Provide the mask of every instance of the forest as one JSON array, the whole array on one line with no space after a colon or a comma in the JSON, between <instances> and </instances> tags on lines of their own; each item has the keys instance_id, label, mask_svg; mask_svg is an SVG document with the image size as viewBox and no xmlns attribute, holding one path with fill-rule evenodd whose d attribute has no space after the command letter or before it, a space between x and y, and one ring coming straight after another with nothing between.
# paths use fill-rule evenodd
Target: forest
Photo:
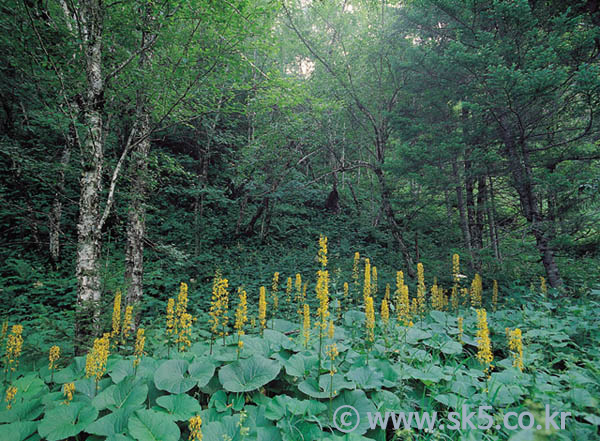
<instances>
[{"instance_id":1,"label":"forest","mask_svg":"<svg viewBox=\"0 0 600 441\"><path fill-rule=\"evenodd\" d=\"M0 441L110 440L273 441L451 440L486 441L600 440L600 0L0 0ZM463 424L450 425L457 413Z\"/></svg>"}]
</instances>

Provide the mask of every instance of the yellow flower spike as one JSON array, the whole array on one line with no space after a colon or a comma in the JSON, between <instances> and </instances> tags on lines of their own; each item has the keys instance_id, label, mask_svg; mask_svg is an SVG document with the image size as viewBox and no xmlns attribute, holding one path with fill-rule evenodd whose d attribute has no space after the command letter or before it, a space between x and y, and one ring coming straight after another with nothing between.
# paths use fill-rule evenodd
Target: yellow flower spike
<instances>
[{"instance_id":1,"label":"yellow flower spike","mask_svg":"<svg viewBox=\"0 0 600 441\"><path fill-rule=\"evenodd\" d=\"M547 295L547 287L546 280L544 277L540 276L540 292L545 295Z\"/></svg>"},{"instance_id":2,"label":"yellow flower spike","mask_svg":"<svg viewBox=\"0 0 600 441\"><path fill-rule=\"evenodd\" d=\"M273 303L273 304L272 318L274 318L277 312L278 308L279 301L278 292L279 276L279 272L275 272L273 276L272 283L271 292Z\"/></svg>"},{"instance_id":3,"label":"yellow flower spike","mask_svg":"<svg viewBox=\"0 0 600 441\"><path fill-rule=\"evenodd\" d=\"M317 297L319 301L319 306L317 312L318 319L317 326L320 326L321 331L327 329L329 314L329 275L327 270L319 270L317 274L317 280L316 289Z\"/></svg>"},{"instance_id":4,"label":"yellow flower spike","mask_svg":"<svg viewBox=\"0 0 600 441\"><path fill-rule=\"evenodd\" d=\"M191 346L191 342L190 338L191 334L191 329L193 321L193 318L190 313L184 312L180 318L179 322L178 331L178 335L176 341L180 352L184 352Z\"/></svg>"},{"instance_id":5,"label":"yellow flower spike","mask_svg":"<svg viewBox=\"0 0 600 441\"><path fill-rule=\"evenodd\" d=\"M190 434L188 439L191 441L202 441L203 437L201 428L202 422L200 415L195 416L190 418L189 423L189 428Z\"/></svg>"},{"instance_id":6,"label":"yellow flower spike","mask_svg":"<svg viewBox=\"0 0 600 441\"><path fill-rule=\"evenodd\" d=\"M106 370L106 365L109 352L110 342L109 338L110 334L104 334L103 338L96 338L92 348L88 353L86 357L86 367L85 365L86 378L95 377L96 383L102 378Z\"/></svg>"},{"instance_id":7,"label":"yellow flower spike","mask_svg":"<svg viewBox=\"0 0 600 441\"><path fill-rule=\"evenodd\" d=\"M166 311L166 332L168 336L174 333L175 331L175 315L174 308L175 302L173 298L169 298L168 301Z\"/></svg>"},{"instance_id":8,"label":"yellow flower spike","mask_svg":"<svg viewBox=\"0 0 600 441\"><path fill-rule=\"evenodd\" d=\"M267 307L266 300L266 288L263 286L260 287L259 297L258 318L260 323L261 331L262 336L263 331L266 327L266 311Z\"/></svg>"},{"instance_id":9,"label":"yellow flower spike","mask_svg":"<svg viewBox=\"0 0 600 441\"><path fill-rule=\"evenodd\" d=\"M452 270L453 282L456 284L460 283L459 282L460 266L460 258L458 254L453 254L452 259Z\"/></svg>"},{"instance_id":10,"label":"yellow flower spike","mask_svg":"<svg viewBox=\"0 0 600 441\"><path fill-rule=\"evenodd\" d=\"M389 310L388 301L384 298L381 304L381 309L380 314L385 327L387 328L389 321Z\"/></svg>"},{"instance_id":11,"label":"yellow flower spike","mask_svg":"<svg viewBox=\"0 0 600 441\"><path fill-rule=\"evenodd\" d=\"M131 333L133 322L133 305L127 305L125 310L122 327L122 339L124 343L129 336L130 331Z\"/></svg>"},{"instance_id":12,"label":"yellow flower spike","mask_svg":"<svg viewBox=\"0 0 600 441\"><path fill-rule=\"evenodd\" d=\"M359 268L360 256L359 252L355 252L354 257L353 263L352 276L353 282L356 287L359 285Z\"/></svg>"},{"instance_id":13,"label":"yellow flower spike","mask_svg":"<svg viewBox=\"0 0 600 441\"><path fill-rule=\"evenodd\" d=\"M459 304L459 298L458 289L456 285L452 287L450 300L451 304L453 310L458 310Z\"/></svg>"},{"instance_id":14,"label":"yellow flower spike","mask_svg":"<svg viewBox=\"0 0 600 441\"><path fill-rule=\"evenodd\" d=\"M64 384L63 389L63 394L65 398L64 404L68 405L73 399L73 397L75 390L75 385L73 382L69 383Z\"/></svg>"},{"instance_id":15,"label":"yellow flower spike","mask_svg":"<svg viewBox=\"0 0 600 441\"><path fill-rule=\"evenodd\" d=\"M482 304L482 280L480 275L476 274L472 282L470 291L471 299L471 306L475 308L481 308Z\"/></svg>"},{"instance_id":16,"label":"yellow flower spike","mask_svg":"<svg viewBox=\"0 0 600 441\"><path fill-rule=\"evenodd\" d=\"M292 278L290 277L287 278L286 287L286 301L289 305L291 302L291 295L293 288Z\"/></svg>"},{"instance_id":17,"label":"yellow flower spike","mask_svg":"<svg viewBox=\"0 0 600 441\"><path fill-rule=\"evenodd\" d=\"M477 345L478 347L477 358L482 364L486 366L486 373L492 365L493 357L491 341L489 337L489 332L487 320L487 313L485 309L482 308L477 310L477 315L478 321L477 326L478 330L476 335L477 337Z\"/></svg>"},{"instance_id":18,"label":"yellow flower spike","mask_svg":"<svg viewBox=\"0 0 600 441\"><path fill-rule=\"evenodd\" d=\"M49 369L52 370L56 368L56 362L60 357L60 347L55 345L50 348L49 355Z\"/></svg>"},{"instance_id":19,"label":"yellow flower spike","mask_svg":"<svg viewBox=\"0 0 600 441\"><path fill-rule=\"evenodd\" d=\"M493 310L495 311L497 310L498 298L498 282L495 280L493 280L493 285L492 300Z\"/></svg>"},{"instance_id":20,"label":"yellow flower spike","mask_svg":"<svg viewBox=\"0 0 600 441\"><path fill-rule=\"evenodd\" d=\"M389 283L387 284L386 285L384 297L387 301L389 304L390 300L390 287Z\"/></svg>"},{"instance_id":21,"label":"yellow flower spike","mask_svg":"<svg viewBox=\"0 0 600 441\"><path fill-rule=\"evenodd\" d=\"M133 366L136 367L138 366L142 358L145 354L144 349L146 336L145 338L145 330L142 328L138 328L136 335L136 338L134 352L135 358L133 362Z\"/></svg>"},{"instance_id":22,"label":"yellow flower spike","mask_svg":"<svg viewBox=\"0 0 600 441\"><path fill-rule=\"evenodd\" d=\"M459 341L462 345L464 343L463 340L463 317L458 317L457 321L458 323L458 335Z\"/></svg>"},{"instance_id":23,"label":"yellow flower spike","mask_svg":"<svg viewBox=\"0 0 600 441\"><path fill-rule=\"evenodd\" d=\"M243 329L245 324L248 320L247 313L247 293L242 287L238 287L238 293L239 301L236 309L235 316L235 321L234 328L237 332L238 338L238 355L243 346L243 342L240 337L244 335L244 331Z\"/></svg>"},{"instance_id":24,"label":"yellow flower spike","mask_svg":"<svg viewBox=\"0 0 600 441\"><path fill-rule=\"evenodd\" d=\"M366 340L370 342L374 342L375 317L374 311L373 298L370 296L368 296L365 301L365 308L366 324L365 322L366 330Z\"/></svg>"},{"instance_id":25,"label":"yellow flower spike","mask_svg":"<svg viewBox=\"0 0 600 441\"><path fill-rule=\"evenodd\" d=\"M368 298L371 294L371 268L370 261L367 257L365 260L364 278L363 293L363 301L366 302L367 296Z\"/></svg>"},{"instance_id":26,"label":"yellow flower spike","mask_svg":"<svg viewBox=\"0 0 600 441\"><path fill-rule=\"evenodd\" d=\"M335 360L339 354L336 343L332 343L332 344L326 346L326 355L329 357L330 361L330 375L332 376L336 373L336 369L334 365Z\"/></svg>"},{"instance_id":27,"label":"yellow flower spike","mask_svg":"<svg viewBox=\"0 0 600 441\"><path fill-rule=\"evenodd\" d=\"M397 307L397 318L398 322L402 321L403 325L407 326L411 318L411 307L409 295L408 286L402 285L400 289L400 294L398 300ZM416 298L412 300L416 302Z\"/></svg>"},{"instance_id":28,"label":"yellow flower spike","mask_svg":"<svg viewBox=\"0 0 600 441\"><path fill-rule=\"evenodd\" d=\"M330 320L329 322L328 331L328 335L329 339L333 339L335 334L335 328L333 320Z\"/></svg>"},{"instance_id":29,"label":"yellow flower spike","mask_svg":"<svg viewBox=\"0 0 600 441\"><path fill-rule=\"evenodd\" d=\"M378 290L378 275L376 266L372 266L371 281L371 294L374 298L377 294Z\"/></svg>"},{"instance_id":30,"label":"yellow flower spike","mask_svg":"<svg viewBox=\"0 0 600 441\"><path fill-rule=\"evenodd\" d=\"M12 407L12 404L14 400L18 390L17 387L13 386L9 386L6 390L5 400L7 403L6 407L9 411Z\"/></svg>"},{"instance_id":31,"label":"yellow flower spike","mask_svg":"<svg viewBox=\"0 0 600 441\"><path fill-rule=\"evenodd\" d=\"M310 313L310 309L308 304L304 304L303 307L303 328L304 344L305 348L307 348L309 343L310 337L311 324Z\"/></svg>"},{"instance_id":32,"label":"yellow flower spike","mask_svg":"<svg viewBox=\"0 0 600 441\"><path fill-rule=\"evenodd\" d=\"M513 357L513 366L517 368L522 372L524 367L523 358L523 353L522 334L520 329L516 328L515 330L509 332L509 349L511 350Z\"/></svg>"},{"instance_id":33,"label":"yellow flower spike","mask_svg":"<svg viewBox=\"0 0 600 441\"><path fill-rule=\"evenodd\" d=\"M121 305L122 295L120 290L117 290L114 298L112 318L112 332L111 336L114 337L120 334L121 316Z\"/></svg>"},{"instance_id":34,"label":"yellow flower spike","mask_svg":"<svg viewBox=\"0 0 600 441\"><path fill-rule=\"evenodd\" d=\"M343 287L343 293L344 299L346 306L346 310L348 309L349 301L349 286L348 282L344 282Z\"/></svg>"},{"instance_id":35,"label":"yellow flower spike","mask_svg":"<svg viewBox=\"0 0 600 441\"><path fill-rule=\"evenodd\" d=\"M417 286L417 300L418 313L421 317L425 314L426 308L426 289L424 279L424 269L423 264L419 262L417 266L418 283Z\"/></svg>"},{"instance_id":36,"label":"yellow flower spike","mask_svg":"<svg viewBox=\"0 0 600 441\"><path fill-rule=\"evenodd\" d=\"M319 242L318 260L322 267L326 268L328 262L327 253L328 252L327 247L327 237L323 235L320 235Z\"/></svg>"},{"instance_id":37,"label":"yellow flower spike","mask_svg":"<svg viewBox=\"0 0 600 441\"><path fill-rule=\"evenodd\" d=\"M23 342L22 331L23 333L23 325L12 325L11 332L8 336L6 346L6 354L5 371L14 372L18 366L22 348Z\"/></svg>"}]
</instances>

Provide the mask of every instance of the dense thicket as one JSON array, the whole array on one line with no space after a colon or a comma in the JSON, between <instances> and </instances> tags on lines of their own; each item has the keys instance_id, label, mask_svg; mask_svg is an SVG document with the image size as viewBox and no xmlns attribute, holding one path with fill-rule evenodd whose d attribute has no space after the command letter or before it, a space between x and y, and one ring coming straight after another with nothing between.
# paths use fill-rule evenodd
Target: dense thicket
<instances>
[{"instance_id":1,"label":"dense thicket","mask_svg":"<svg viewBox=\"0 0 600 441\"><path fill-rule=\"evenodd\" d=\"M251 289L265 282L251 276L305 266L314 258L313 242L324 232L339 253L350 258L355 250L414 275L418 260L430 267L447 266L453 252L462 254L469 277L477 271L495 275L502 285L528 285L543 275L562 294L572 295L590 284L598 274L600 157L598 142L600 16L594 1L427 1L277 2L273 1L105 2L98 0L36 2L4 0L1 9L0 211L3 310L26 314L37 308L87 308L121 287L131 300L153 310L183 280L190 280L200 300L209 298L208 282L217 267Z\"/></svg>"}]
</instances>

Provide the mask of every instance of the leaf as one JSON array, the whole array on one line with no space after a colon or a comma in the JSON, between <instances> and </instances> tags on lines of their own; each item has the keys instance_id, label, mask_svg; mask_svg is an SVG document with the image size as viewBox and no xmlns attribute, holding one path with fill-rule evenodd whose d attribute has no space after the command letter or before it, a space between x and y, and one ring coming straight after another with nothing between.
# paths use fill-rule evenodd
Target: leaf
<instances>
[{"instance_id":1,"label":"leaf","mask_svg":"<svg viewBox=\"0 0 600 441\"><path fill-rule=\"evenodd\" d=\"M196 380L198 387L203 387L207 385L212 378L214 374L215 370L215 365L207 359L197 359L189 366L188 370L191 379Z\"/></svg>"},{"instance_id":2,"label":"leaf","mask_svg":"<svg viewBox=\"0 0 600 441\"><path fill-rule=\"evenodd\" d=\"M383 384L383 374L379 371L371 367L367 366L361 366L363 367L354 368L349 371L346 375L347 378L355 383L359 388L364 390L371 389L375 389L380 388Z\"/></svg>"},{"instance_id":3,"label":"leaf","mask_svg":"<svg viewBox=\"0 0 600 441\"><path fill-rule=\"evenodd\" d=\"M200 413L202 409L198 401L186 394L179 394L177 395L167 395L157 398L156 403L167 411L175 421L181 421L188 420L193 416Z\"/></svg>"},{"instance_id":4,"label":"leaf","mask_svg":"<svg viewBox=\"0 0 600 441\"><path fill-rule=\"evenodd\" d=\"M332 408L334 411L343 406L350 406L357 411L360 418L360 420L357 426L353 431L354 434L361 435L365 433L370 428L367 413L370 412L373 414L377 411L374 404L368 399L362 390L356 390L352 391L345 391L339 396L332 401ZM350 421L354 415L353 415L345 420L348 422L354 423L355 420Z\"/></svg>"},{"instance_id":5,"label":"leaf","mask_svg":"<svg viewBox=\"0 0 600 441\"><path fill-rule=\"evenodd\" d=\"M188 377L184 377L188 369L188 362L184 360L168 360L162 363L154 375L154 383L159 390L165 390L171 393L178 394L186 392L191 389L196 385L197 381Z\"/></svg>"},{"instance_id":6,"label":"leaf","mask_svg":"<svg viewBox=\"0 0 600 441\"><path fill-rule=\"evenodd\" d=\"M20 421L28 421L36 419L44 411L44 407L42 404L41 399L28 400L24 401L19 401L19 397L17 393L17 402L13 404L11 409L5 409L6 406L0 406L4 409L0 411L0 423L10 423Z\"/></svg>"},{"instance_id":7,"label":"leaf","mask_svg":"<svg viewBox=\"0 0 600 441\"><path fill-rule=\"evenodd\" d=\"M148 393L148 386L140 380L131 377L115 385L110 386L99 394L92 400L92 404L99 410L108 409L115 410L119 408L138 407L145 401Z\"/></svg>"},{"instance_id":8,"label":"leaf","mask_svg":"<svg viewBox=\"0 0 600 441\"><path fill-rule=\"evenodd\" d=\"M221 368L218 375L220 381L224 389L230 392L248 392L259 388L276 378L281 369L281 364L276 361L268 359L258 355L254 355L250 358L232 363Z\"/></svg>"},{"instance_id":9,"label":"leaf","mask_svg":"<svg viewBox=\"0 0 600 441\"><path fill-rule=\"evenodd\" d=\"M85 429L87 433L103 436L115 436L123 433L127 430L129 417L133 413L134 409L130 408L123 408L109 414L100 418L91 424Z\"/></svg>"},{"instance_id":10,"label":"leaf","mask_svg":"<svg viewBox=\"0 0 600 441\"><path fill-rule=\"evenodd\" d=\"M42 438L48 441L56 441L65 439L76 435L83 431L87 426L95 420L98 415L98 410L86 403L80 402L74 402L68 405L62 405L47 412L38 427L38 432Z\"/></svg>"},{"instance_id":11,"label":"leaf","mask_svg":"<svg viewBox=\"0 0 600 441\"><path fill-rule=\"evenodd\" d=\"M305 377L310 373L312 369L316 367L318 360L317 355L310 353L298 353L291 356L288 360L284 361L284 366L287 374L291 376L298 377Z\"/></svg>"},{"instance_id":12,"label":"leaf","mask_svg":"<svg viewBox=\"0 0 600 441\"><path fill-rule=\"evenodd\" d=\"M26 439L35 432L38 424L38 422L30 422L21 421L12 423L0 425L0 438L4 441L22 441Z\"/></svg>"},{"instance_id":13,"label":"leaf","mask_svg":"<svg viewBox=\"0 0 600 441\"><path fill-rule=\"evenodd\" d=\"M352 382L347 382L342 375L334 374L333 378L328 373L320 376L318 384L314 378L310 378L302 382L298 386L299 390L312 398L322 399L336 396L344 389L355 389L356 385ZM333 379L333 386L331 384Z\"/></svg>"},{"instance_id":14,"label":"leaf","mask_svg":"<svg viewBox=\"0 0 600 441\"><path fill-rule=\"evenodd\" d=\"M171 417L164 413L145 409L136 411L129 419L128 424L129 434L138 441L178 441L180 437L180 430Z\"/></svg>"}]
</instances>

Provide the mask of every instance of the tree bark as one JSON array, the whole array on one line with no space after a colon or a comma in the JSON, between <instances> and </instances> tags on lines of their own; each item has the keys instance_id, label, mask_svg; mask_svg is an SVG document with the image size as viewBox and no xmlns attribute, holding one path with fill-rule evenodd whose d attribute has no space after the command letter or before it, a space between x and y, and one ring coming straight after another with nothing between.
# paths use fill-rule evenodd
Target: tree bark
<instances>
[{"instance_id":1,"label":"tree bark","mask_svg":"<svg viewBox=\"0 0 600 441\"><path fill-rule=\"evenodd\" d=\"M455 157L452 162L452 169L455 182L455 186L460 219L460 224L464 242L469 254L470 259L469 264L472 271L474 259L471 241L471 236L466 212L463 195L462 185L459 172L457 159Z\"/></svg>"},{"instance_id":2,"label":"tree bark","mask_svg":"<svg viewBox=\"0 0 600 441\"><path fill-rule=\"evenodd\" d=\"M486 206L487 215L490 240L495 257L498 261L502 260L501 256L500 251L495 213L494 198L492 182L492 178L493 177L489 176L488 197L488 202Z\"/></svg>"},{"instance_id":3,"label":"tree bark","mask_svg":"<svg viewBox=\"0 0 600 441\"><path fill-rule=\"evenodd\" d=\"M95 322L96 312L95 304L100 300L101 294L99 264L101 245L101 232L99 226L99 198L102 186L103 148L103 125L104 83L102 73L102 56L103 10L101 0L84 0L81 5L81 26L86 68L86 93L84 109L85 133L81 154L82 170L80 182L79 218L77 227L78 235L76 274L78 282L77 294L78 314L76 321L76 352L81 353L83 340L91 331L90 325Z\"/></svg>"},{"instance_id":4,"label":"tree bark","mask_svg":"<svg viewBox=\"0 0 600 441\"><path fill-rule=\"evenodd\" d=\"M553 238L552 230L545 227L543 217L539 207L539 198L533 180L533 173L528 152L524 142L519 142L504 129L501 134L504 143L513 182L519 196L522 211L529 224L544 266L550 286L557 288L562 287L563 283L554 256L554 252L550 245Z\"/></svg>"},{"instance_id":5,"label":"tree bark","mask_svg":"<svg viewBox=\"0 0 600 441\"><path fill-rule=\"evenodd\" d=\"M483 248L483 237L484 219L485 207L487 203L486 196L487 189L486 188L486 176L479 176L477 180L477 204L475 229L475 236L478 248L481 249Z\"/></svg>"},{"instance_id":6,"label":"tree bark","mask_svg":"<svg viewBox=\"0 0 600 441\"><path fill-rule=\"evenodd\" d=\"M147 168L148 156L151 147L150 134L150 112L148 100L145 91L149 85L141 85L136 92L136 118L135 129L138 143L132 154L130 165L130 175L132 180L128 214L125 279L127 286L127 302L132 305L138 304L143 298L143 263L145 227L146 203L148 172ZM152 18L148 3L144 12L142 36L140 44L142 48L147 47L155 37L150 29ZM139 67L142 72L148 69L152 58L152 49L141 52L139 63Z\"/></svg>"}]
</instances>

